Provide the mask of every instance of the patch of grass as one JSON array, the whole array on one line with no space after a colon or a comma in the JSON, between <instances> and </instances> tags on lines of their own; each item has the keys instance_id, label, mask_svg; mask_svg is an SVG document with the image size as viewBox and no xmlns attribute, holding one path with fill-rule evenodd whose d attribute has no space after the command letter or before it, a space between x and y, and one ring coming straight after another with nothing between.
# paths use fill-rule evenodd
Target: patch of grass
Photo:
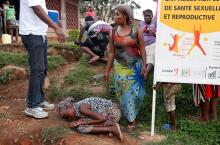
<instances>
[{"instance_id":1,"label":"patch of grass","mask_svg":"<svg viewBox=\"0 0 220 145\"><path fill-rule=\"evenodd\" d=\"M49 97L48 95L49 100L54 101L59 101L66 97L72 97L77 101L78 101L93 95L93 94L84 89L77 88L73 88L69 90L68 90L64 88L58 88L53 84L55 83L51 83L49 94Z\"/></svg>"},{"instance_id":2,"label":"patch of grass","mask_svg":"<svg viewBox=\"0 0 220 145\"><path fill-rule=\"evenodd\" d=\"M68 85L72 85L76 84L84 86L84 85L92 83L94 79L92 77L96 74L87 67L79 63L80 64L77 64L75 69L70 72L65 78L65 83L70 84Z\"/></svg>"},{"instance_id":3,"label":"patch of grass","mask_svg":"<svg viewBox=\"0 0 220 145\"><path fill-rule=\"evenodd\" d=\"M0 68L1 68L7 65L12 64L17 66L26 67L27 65L27 55L25 54L21 54L8 52L0 51Z\"/></svg>"},{"instance_id":4,"label":"patch of grass","mask_svg":"<svg viewBox=\"0 0 220 145\"><path fill-rule=\"evenodd\" d=\"M27 69L28 65L28 59L27 54L19 53L15 53L0 51L0 68L1 68L8 65L13 65L22 67L26 67ZM48 66L49 70L54 69L55 69L59 66L66 63L65 59L63 57L59 56L49 56L48 59Z\"/></svg>"},{"instance_id":5,"label":"patch of grass","mask_svg":"<svg viewBox=\"0 0 220 145\"><path fill-rule=\"evenodd\" d=\"M9 78L9 71L5 70L4 69L0 75L0 84L4 84L8 82Z\"/></svg>"},{"instance_id":6,"label":"patch of grass","mask_svg":"<svg viewBox=\"0 0 220 145\"><path fill-rule=\"evenodd\" d=\"M156 111L155 128L157 133L163 134L167 136L166 140L160 143L153 143L160 145L194 145L213 145L220 144L220 122L214 122L206 123L202 124L197 122L193 122L189 120L189 116L195 115L197 110L194 106L192 95L192 84L182 84L182 89L178 94L176 98L176 103L177 123L178 129L176 132L166 131L162 128L164 123L169 123L169 118L164 106L163 93L163 86L158 92L157 90ZM138 128L141 131L146 130L150 130L151 120L152 98L152 90L153 78L153 74L151 74L146 82L146 88L147 96L145 99L144 104L138 116L139 123ZM218 112L220 111L218 107Z\"/></svg>"},{"instance_id":7,"label":"patch of grass","mask_svg":"<svg viewBox=\"0 0 220 145\"><path fill-rule=\"evenodd\" d=\"M48 69L51 70L55 69L60 66L67 63L65 59L63 57L59 56L48 56Z\"/></svg>"},{"instance_id":8,"label":"patch of grass","mask_svg":"<svg viewBox=\"0 0 220 145\"><path fill-rule=\"evenodd\" d=\"M77 60L81 58L82 54L82 51L79 46L75 45L73 42L69 42L61 43L51 41L49 42L48 43L48 48L52 47L56 49L62 50L65 49L63 50L68 50L73 52L75 57L76 57Z\"/></svg>"},{"instance_id":9,"label":"patch of grass","mask_svg":"<svg viewBox=\"0 0 220 145\"><path fill-rule=\"evenodd\" d=\"M104 93L102 97L108 99L110 99L116 102L119 102L119 98L116 97L115 90L115 85L113 79L113 77L111 76L108 82L103 84L106 88L106 90L107 90L105 94Z\"/></svg>"},{"instance_id":10,"label":"patch of grass","mask_svg":"<svg viewBox=\"0 0 220 145\"><path fill-rule=\"evenodd\" d=\"M89 92L85 89L74 88L66 92L64 92L62 96L65 97L69 96L74 98L76 100L74 101L79 101L83 99L87 98L91 96L93 96L93 94Z\"/></svg>"},{"instance_id":11,"label":"patch of grass","mask_svg":"<svg viewBox=\"0 0 220 145\"><path fill-rule=\"evenodd\" d=\"M60 126L54 126L56 127L46 128L44 129L42 133L43 135L43 143L48 145L55 144L64 136L64 134L71 131L71 129L62 127Z\"/></svg>"},{"instance_id":12,"label":"patch of grass","mask_svg":"<svg viewBox=\"0 0 220 145\"><path fill-rule=\"evenodd\" d=\"M68 34L69 34L71 42L72 41L73 42L77 40L79 36L80 32L81 31L77 29L74 29L70 30Z\"/></svg>"},{"instance_id":13,"label":"patch of grass","mask_svg":"<svg viewBox=\"0 0 220 145\"><path fill-rule=\"evenodd\" d=\"M166 134L168 138L164 141L158 144L159 145L168 145L170 144L177 145L216 145L220 144L220 136L219 134L220 130L219 125L220 127L220 122L219 122L199 123L184 119L182 119L178 121L178 125L179 127L177 131L175 132L166 132L163 130L160 131L160 133Z\"/></svg>"}]
</instances>

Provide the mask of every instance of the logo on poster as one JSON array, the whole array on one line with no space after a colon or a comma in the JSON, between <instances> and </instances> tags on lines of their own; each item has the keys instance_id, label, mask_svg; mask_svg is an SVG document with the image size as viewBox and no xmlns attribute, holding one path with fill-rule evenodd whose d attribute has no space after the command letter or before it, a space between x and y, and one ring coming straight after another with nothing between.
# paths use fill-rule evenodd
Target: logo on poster
<instances>
[{"instance_id":1,"label":"logo on poster","mask_svg":"<svg viewBox=\"0 0 220 145\"><path fill-rule=\"evenodd\" d=\"M190 69L182 69L182 76L185 77L190 76Z\"/></svg>"},{"instance_id":2,"label":"logo on poster","mask_svg":"<svg viewBox=\"0 0 220 145\"><path fill-rule=\"evenodd\" d=\"M211 79L216 79L216 71L213 71L208 73L208 78Z\"/></svg>"},{"instance_id":3,"label":"logo on poster","mask_svg":"<svg viewBox=\"0 0 220 145\"><path fill-rule=\"evenodd\" d=\"M178 75L179 73L179 69L175 68L174 69L175 75Z\"/></svg>"}]
</instances>

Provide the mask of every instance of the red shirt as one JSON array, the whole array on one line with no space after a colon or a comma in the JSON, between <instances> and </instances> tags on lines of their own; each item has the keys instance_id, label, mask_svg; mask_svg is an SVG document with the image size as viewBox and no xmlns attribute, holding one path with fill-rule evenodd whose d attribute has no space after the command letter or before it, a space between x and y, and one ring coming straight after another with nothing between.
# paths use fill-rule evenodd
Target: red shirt
<instances>
[{"instance_id":1,"label":"red shirt","mask_svg":"<svg viewBox=\"0 0 220 145\"><path fill-rule=\"evenodd\" d=\"M85 13L85 16L90 16L95 17L96 15L97 14L93 11L89 12L91 11L89 11Z\"/></svg>"}]
</instances>

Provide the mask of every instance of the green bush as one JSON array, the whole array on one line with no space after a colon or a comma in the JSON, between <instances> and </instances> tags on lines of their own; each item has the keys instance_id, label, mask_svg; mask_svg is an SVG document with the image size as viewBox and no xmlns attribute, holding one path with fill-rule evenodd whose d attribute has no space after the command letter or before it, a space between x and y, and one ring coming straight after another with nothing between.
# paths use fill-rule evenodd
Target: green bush
<instances>
[{"instance_id":1,"label":"green bush","mask_svg":"<svg viewBox=\"0 0 220 145\"><path fill-rule=\"evenodd\" d=\"M72 41L73 42L77 40L79 36L80 32L78 29L72 29L74 30L70 30L68 34L69 34L71 42Z\"/></svg>"}]
</instances>

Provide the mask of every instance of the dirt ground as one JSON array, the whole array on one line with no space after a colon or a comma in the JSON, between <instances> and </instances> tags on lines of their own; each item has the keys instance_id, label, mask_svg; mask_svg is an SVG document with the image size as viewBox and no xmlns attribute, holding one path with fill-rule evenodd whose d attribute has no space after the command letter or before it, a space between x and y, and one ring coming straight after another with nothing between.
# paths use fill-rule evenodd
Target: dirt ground
<instances>
[{"instance_id":1,"label":"dirt ground","mask_svg":"<svg viewBox=\"0 0 220 145\"><path fill-rule=\"evenodd\" d=\"M26 106L25 98L27 93L28 83L28 78L22 80L17 80L11 81L6 84L0 84L0 145L49 145L53 144L58 145L141 145L145 144L145 143L136 138L135 138L124 132L123 131L124 140L122 143L115 137L110 137L107 135L103 135L98 134L94 135L88 134L81 134L74 131L69 128L69 122L61 118L56 114L55 110L48 110L49 114L49 117L45 119L35 119L31 117L27 117L24 113L24 110ZM55 70L48 73L49 80L52 81L57 88L61 87L64 81L64 78L70 71L75 69L76 62L72 59L67 59L68 64L61 66ZM11 48L6 46L2 51L7 51L19 53L23 53L27 50L19 46ZM88 88L89 92L90 91L98 94L106 90L105 88L100 86ZM105 65L101 65L95 64L93 67L93 71L97 73L103 73L104 71ZM46 89L46 99L48 94ZM58 102L51 102L56 104Z\"/></svg>"},{"instance_id":2,"label":"dirt ground","mask_svg":"<svg viewBox=\"0 0 220 145\"><path fill-rule=\"evenodd\" d=\"M27 93L28 79L24 80L19 80L7 83L9 84L0 85L0 141L0 145L12 145L16 144L21 145L42 145L48 143L43 136L43 132L48 128L53 128L59 127L68 128L68 122L58 117L55 110L49 111L49 117L46 119L36 119L29 117L25 116L24 112L25 106L25 98ZM116 137L111 138L107 135L90 135L80 134L72 130L71 130L61 136L63 137L55 141L55 143L49 142L49 144L66 145L139 145L140 143L139 141L124 133L124 142L120 143ZM63 82L64 77L70 70L74 69L75 63L71 63L64 65L48 74L50 80L54 80L56 82L56 86L59 87ZM100 71L104 69L94 65L94 69Z\"/></svg>"}]
</instances>

